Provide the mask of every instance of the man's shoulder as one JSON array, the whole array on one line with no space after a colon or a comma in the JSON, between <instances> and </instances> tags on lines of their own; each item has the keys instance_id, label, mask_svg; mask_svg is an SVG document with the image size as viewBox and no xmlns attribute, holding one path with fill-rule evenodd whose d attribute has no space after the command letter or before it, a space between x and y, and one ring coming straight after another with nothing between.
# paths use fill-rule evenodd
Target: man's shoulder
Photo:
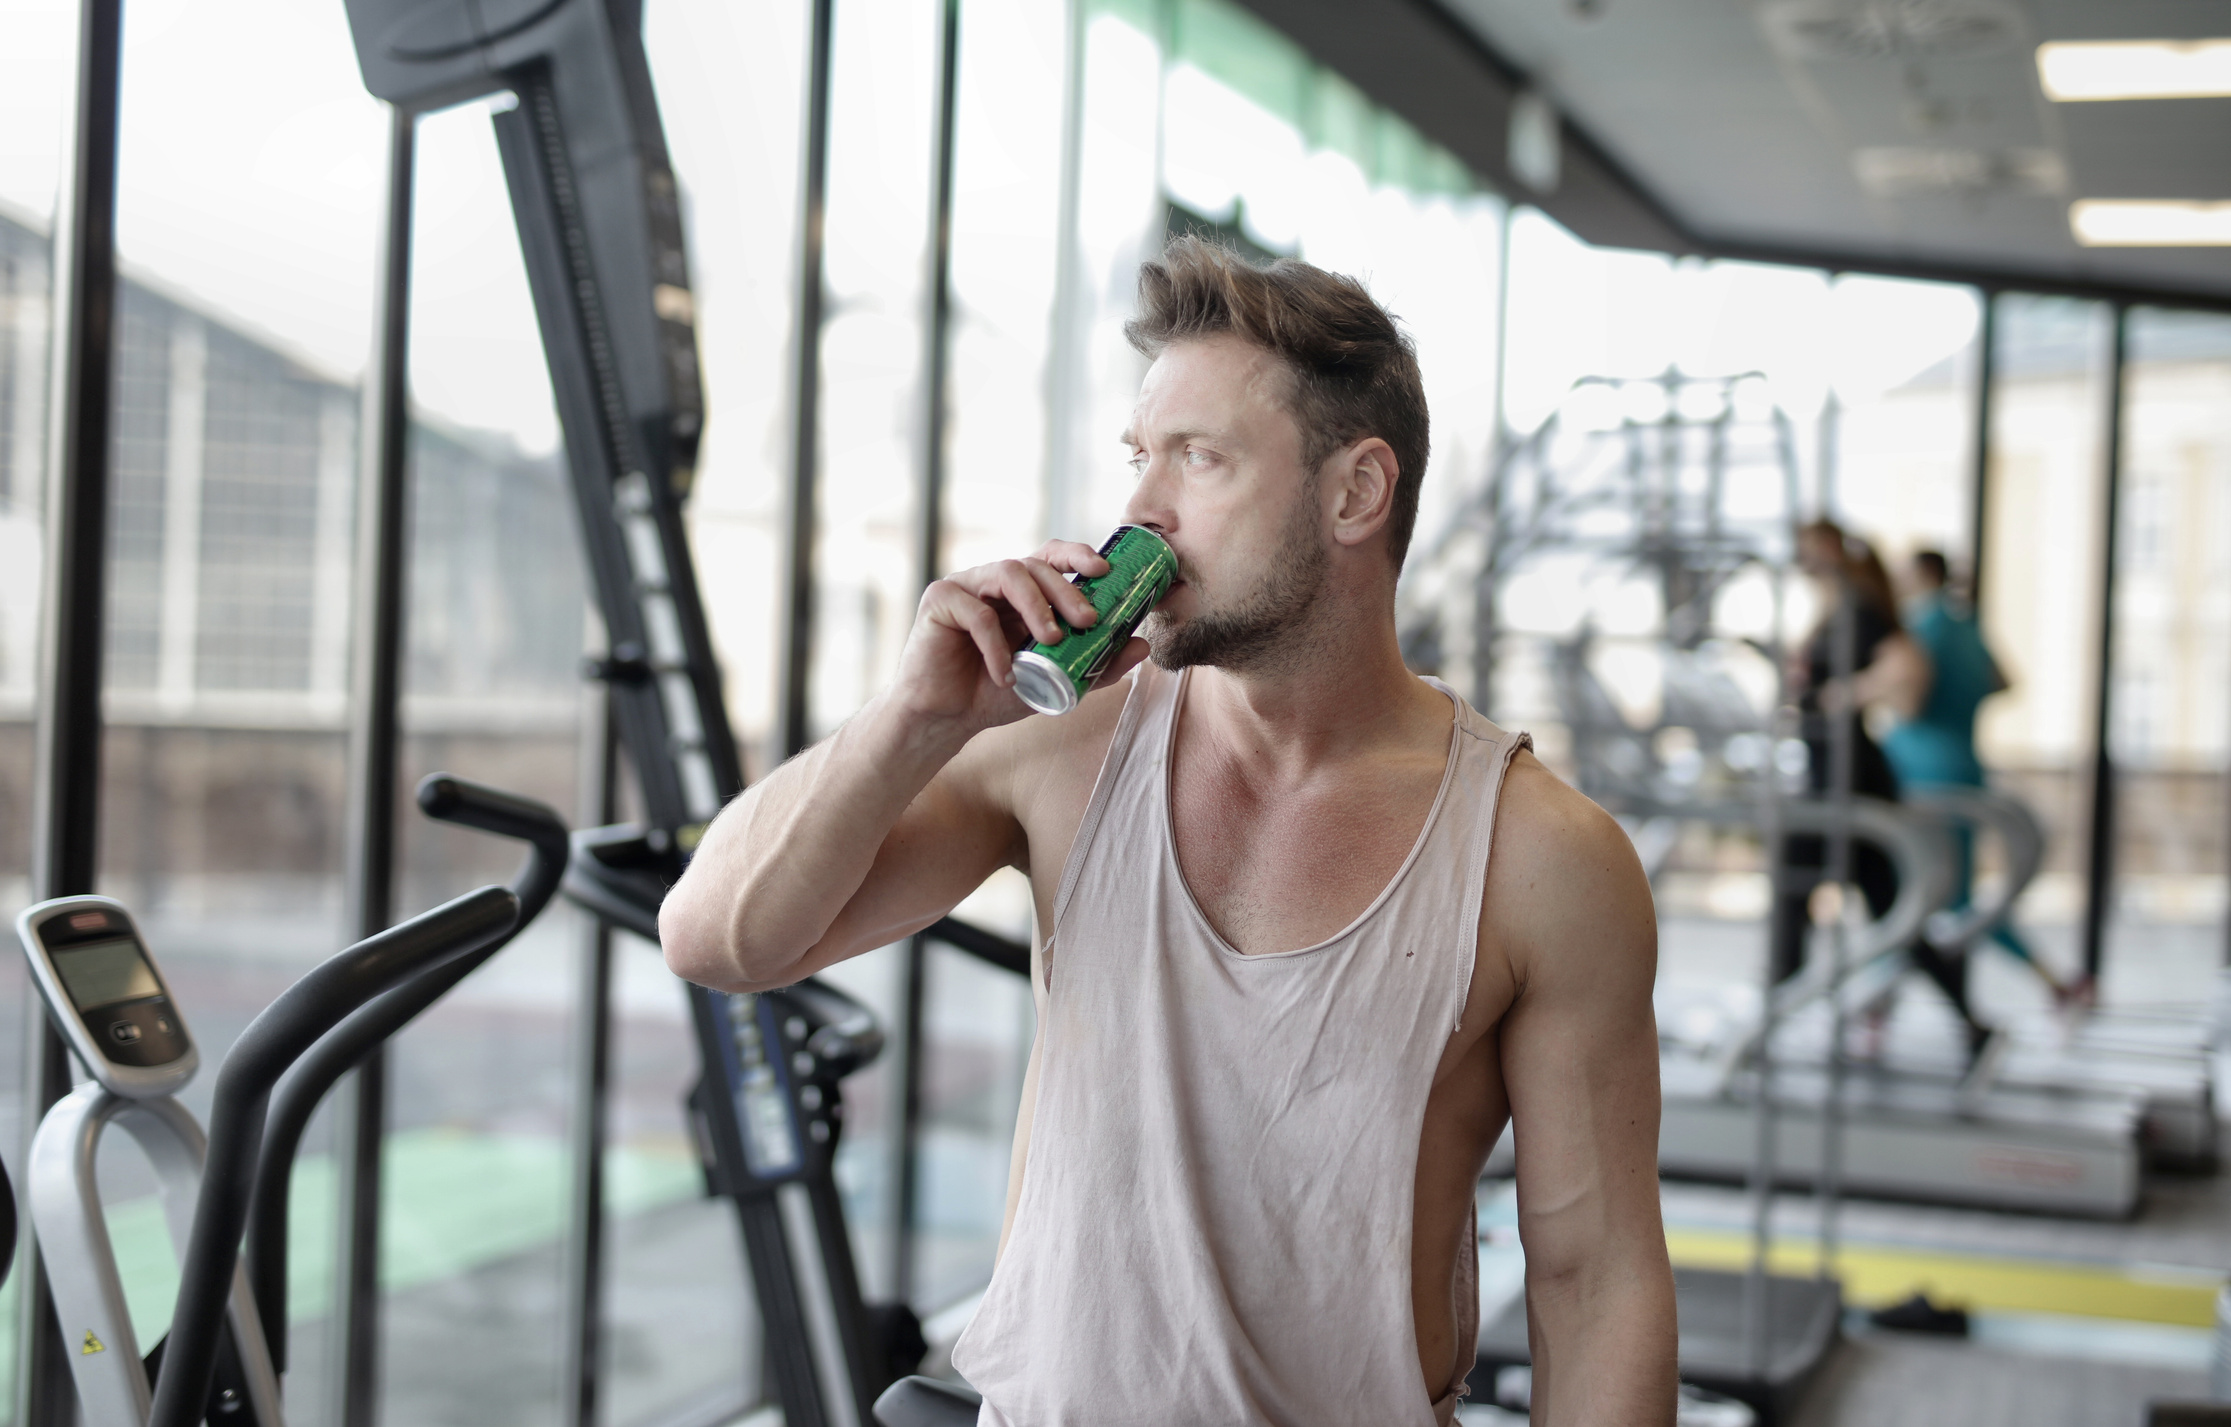
<instances>
[{"instance_id":1,"label":"man's shoulder","mask_svg":"<svg viewBox=\"0 0 2231 1427\"><path fill-rule=\"evenodd\" d=\"M1616 820L1600 806L1552 772L1528 747L1513 754L1498 800L1495 859L1510 854L1521 863L1540 861L1563 869L1613 856L1633 861L1631 842Z\"/></svg>"},{"instance_id":2,"label":"man's shoulder","mask_svg":"<svg viewBox=\"0 0 2231 1427\"><path fill-rule=\"evenodd\" d=\"M1531 961L1544 952L1555 951L1560 961L1591 960L1597 947L1606 955L1623 956L1638 941L1646 945L1656 926L1651 891L1630 839L1612 815L1560 778L1528 750L1514 755L1498 802L1481 932L1501 945L1522 985L1528 978Z\"/></svg>"}]
</instances>

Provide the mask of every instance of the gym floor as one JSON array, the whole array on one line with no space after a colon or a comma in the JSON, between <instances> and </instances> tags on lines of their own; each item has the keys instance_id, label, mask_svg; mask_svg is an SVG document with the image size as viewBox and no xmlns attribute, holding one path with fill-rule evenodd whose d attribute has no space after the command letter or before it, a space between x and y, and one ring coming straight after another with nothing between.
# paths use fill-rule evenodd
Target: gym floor
<instances>
[{"instance_id":1,"label":"gym floor","mask_svg":"<svg viewBox=\"0 0 2231 1427\"><path fill-rule=\"evenodd\" d=\"M1832 1351L1790 1427L2142 1427L2147 1402L2206 1395L2214 1296L2231 1266L2231 1178L2179 1177L2156 1179L2135 1219L2113 1223L1857 1200L1845 1201L1840 1215L1838 1268L1855 1306L1846 1314L1845 1340ZM1675 1261L1729 1267L1741 1262L1752 1211L1748 1194L1733 1186L1667 1183L1662 1196ZM1490 1310L1520 1288L1524 1257L1516 1249L1514 1196L1508 1183L1490 1183L1482 1194L1482 1291ZM1972 1329L1966 1339L1883 1331L1870 1326L1865 1311L1918 1290L1969 1309ZM1803 1274L1816 1265L1818 1206L1805 1194L1782 1194L1774 1202L1778 1270ZM1498 1427L1523 1419L1479 1410L1466 1419Z\"/></svg>"},{"instance_id":2,"label":"gym floor","mask_svg":"<svg viewBox=\"0 0 2231 1427\"><path fill-rule=\"evenodd\" d=\"M1837 1223L1838 1267L1849 1301L1872 1308L1919 1290L1971 1312L1971 1334L1964 1339L1875 1330L1858 1309L1846 1315L1846 1337L1824 1365L1792 1427L2141 1427L2148 1401L2205 1396L2213 1341L2214 1297L2231 1270L2231 1175L2149 1174L2139 1211L2128 1221L2113 1222L1853 1199L1843 1202ZM2168 927L2122 938L2101 993L2105 1005L2206 1004L2216 985L2220 948L2214 928ZM1753 1211L1748 1194L1736 1187L1670 1182L1662 1190L1670 1244L1677 1261L1730 1265L1743 1250ZM1669 921L1663 928L1661 978L1713 979L1756 975L1759 937L1731 924ZM1778 1195L1774 1208L1777 1268L1805 1272L1817 1263L1819 1209L1808 1194ZM1976 997L1987 1013L2031 1009L2043 1002L2037 983L2008 958L1991 952L1974 969ZM2056 965L2073 963L2065 938L2044 927L2032 938ZM1912 1013L1938 1014L1934 994L1915 983L1905 993ZM1483 1201L1483 1225L1494 1239L1492 1200Z\"/></svg>"}]
</instances>

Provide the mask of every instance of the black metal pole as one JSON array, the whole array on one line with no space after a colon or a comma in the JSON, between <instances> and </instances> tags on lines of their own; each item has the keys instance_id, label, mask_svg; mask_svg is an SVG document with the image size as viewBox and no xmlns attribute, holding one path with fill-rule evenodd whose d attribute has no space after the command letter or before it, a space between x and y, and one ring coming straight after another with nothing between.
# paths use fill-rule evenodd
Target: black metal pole
<instances>
[{"instance_id":1,"label":"black metal pole","mask_svg":"<svg viewBox=\"0 0 2231 1427\"><path fill-rule=\"evenodd\" d=\"M2122 481L2128 306L2118 304L2113 310L2109 347L2106 424L2103 446L2104 494L2101 533L2093 756L2082 949L2086 974L2096 979L2102 968L2112 891L2115 784L2111 745L2111 729L2120 491Z\"/></svg>"},{"instance_id":2,"label":"black metal pole","mask_svg":"<svg viewBox=\"0 0 2231 1427\"><path fill-rule=\"evenodd\" d=\"M825 300L824 251L834 0L813 0L803 150L800 243L793 384L793 452L789 506L788 561L782 699L779 733L782 757L793 756L810 742L810 686L817 522L819 383Z\"/></svg>"},{"instance_id":3,"label":"black metal pole","mask_svg":"<svg viewBox=\"0 0 2231 1427\"><path fill-rule=\"evenodd\" d=\"M40 899L93 892L97 872L112 394L117 295L115 252L122 0L82 0L69 154L51 252L53 324L41 658L36 729L32 887ZM76 1414L68 1353L35 1244L21 1276L28 1332L20 1340L16 1421L28 1427L64 1427ZM45 1016L34 1016L27 1041L34 1124L71 1086L68 1052Z\"/></svg>"},{"instance_id":4,"label":"black metal pole","mask_svg":"<svg viewBox=\"0 0 2231 1427\"><path fill-rule=\"evenodd\" d=\"M1979 620L1984 604L1984 588L1990 507L1990 467L1994 435L1992 421L1996 394L1999 293L1985 290L1981 295L1982 304L1971 452L1971 529L1968 576L1970 605Z\"/></svg>"},{"instance_id":5,"label":"black metal pole","mask_svg":"<svg viewBox=\"0 0 2231 1427\"><path fill-rule=\"evenodd\" d=\"M960 13L960 0L944 0L934 164L934 185L924 337L922 461L918 516L918 575L922 588L941 576L943 569L943 531L942 508L948 442L949 376L952 316L951 285L951 238L954 202Z\"/></svg>"},{"instance_id":6,"label":"black metal pole","mask_svg":"<svg viewBox=\"0 0 2231 1427\"><path fill-rule=\"evenodd\" d=\"M585 915L573 1049L574 1080L569 1127L571 1174L567 1244L567 1296L560 1420L568 1427L595 1427L599 1420L605 1209L604 1160L607 1146L611 1011L612 931L601 919ZM615 820L619 748L610 692L600 685L591 704L593 710L584 740L583 817L597 826Z\"/></svg>"},{"instance_id":7,"label":"black metal pole","mask_svg":"<svg viewBox=\"0 0 2231 1427\"><path fill-rule=\"evenodd\" d=\"M355 645L350 708L350 839L348 868L354 939L384 932L393 921L401 663L408 536L408 322L416 116L400 108L391 110L387 202L377 282L378 325L365 385L356 554ZM387 1063L384 1048L366 1057L335 1104L340 1240L334 1307L330 1421L338 1427L370 1427L377 1421L381 1172L386 1122Z\"/></svg>"},{"instance_id":8,"label":"black metal pole","mask_svg":"<svg viewBox=\"0 0 2231 1427\"><path fill-rule=\"evenodd\" d=\"M894 1302L911 1304L915 1286L920 1166L919 1139L922 1104L923 1031L928 951L928 936L917 932L906 944L901 992L895 1096L897 1162L892 1209L893 1230L889 1264L890 1297Z\"/></svg>"},{"instance_id":9,"label":"black metal pole","mask_svg":"<svg viewBox=\"0 0 2231 1427\"><path fill-rule=\"evenodd\" d=\"M925 588L943 571L943 502L949 410L949 364L952 317L951 286L951 239L954 198L961 0L943 0L924 352L922 460L918 507L917 553L918 587ZM918 1137L921 1103L923 1002L928 951L927 937L917 933L906 944L897 1072L898 1151L890 1273L893 1299L910 1302L913 1289L919 1167Z\"/></svg>"}]
</instances>

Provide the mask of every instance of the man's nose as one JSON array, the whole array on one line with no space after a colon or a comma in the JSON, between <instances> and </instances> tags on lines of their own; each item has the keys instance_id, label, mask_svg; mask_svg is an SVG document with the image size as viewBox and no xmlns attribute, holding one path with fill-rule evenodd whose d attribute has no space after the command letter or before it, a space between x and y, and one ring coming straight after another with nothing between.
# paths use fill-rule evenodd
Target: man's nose
<instances>
[{"instance_id":1,"label":"man's nose","mask_svg":"<svg viewBox=\"0 0 2231 1427\"><path fill-rule=\"evenodd\" d=\"M1124 523L1147 526L1165 534L1174 529L1177 523L1173 500L1173 482L1169 479L1166 462L1151 459L1136 484L1124 510Z\"/></svg>"}]
</instances>

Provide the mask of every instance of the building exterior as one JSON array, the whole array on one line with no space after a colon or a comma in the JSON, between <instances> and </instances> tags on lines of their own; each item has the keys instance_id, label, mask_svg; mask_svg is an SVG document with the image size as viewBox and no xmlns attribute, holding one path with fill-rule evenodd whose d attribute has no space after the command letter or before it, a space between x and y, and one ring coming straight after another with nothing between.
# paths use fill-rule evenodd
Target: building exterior
<instances>
[{"instance_id":1,"label":"building exterior","mask_svg":"<svg viewBox=\"0 0 2231 1427\"><path fill-rule=\"evenodd\" d=\"M129 275L120 292L114 396L106 701L109 731L103 869L129 894L153 905L332 900L342 856L343 777L358 459L358 390L264 337L144 278ZM569 808L586 591L561 458L523 454L507 439L419 417L413 424L406 726L426 753L483 744L504 773ZM32 223L0 212L0 878L21 877L28 861L28 753L36 683L48 289L46 238Z\"/></svg>"}]
</instances>

